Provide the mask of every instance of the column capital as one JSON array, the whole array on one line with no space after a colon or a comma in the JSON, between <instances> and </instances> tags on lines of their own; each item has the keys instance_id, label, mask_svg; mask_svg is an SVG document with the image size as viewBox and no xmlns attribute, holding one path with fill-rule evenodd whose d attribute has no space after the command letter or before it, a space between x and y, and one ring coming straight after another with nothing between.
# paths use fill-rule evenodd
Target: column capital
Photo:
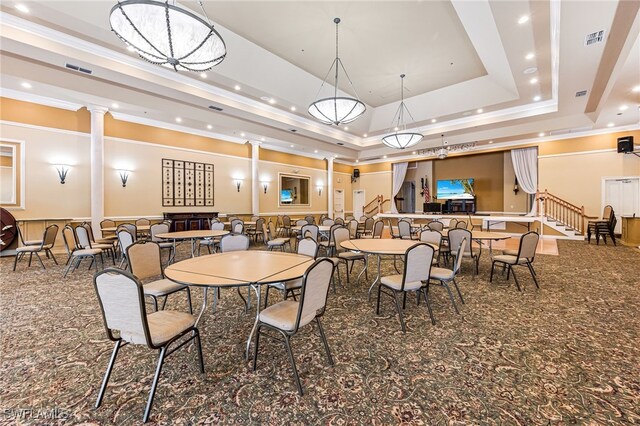
<instances>
[{"instance_id":1,"label":"column capital","mask_svg":"<svg viewBox=\"0 0 640 426\"><path fill-rule=\"evenodd\" d=\"M94 113L103 115L110 110L106 107L95 105L88 105L87 108L87 110L91 112L92 114Z\"/></svg>"},{"instance_id":2,"label":"column capital","mask_svg":"<svg viewBox=\"0 0 640 426\"><path fill-rule=\"evenodd\" d=\"M254 146L260 147L260 146L262 142L260 141L253 140L249 140L249 142L252 146L256 147Z\"/></svg>"},{"instance_id":3,"label":"column capital","mask_svg":"<svg viewBox=\"0 0 640 426\"><path fill-rule=\"evenodd\" d=\"M334 161L335 157L328 157L325 159L329 162L328 163L332 164Z\"/></svg>"}]
</instances>

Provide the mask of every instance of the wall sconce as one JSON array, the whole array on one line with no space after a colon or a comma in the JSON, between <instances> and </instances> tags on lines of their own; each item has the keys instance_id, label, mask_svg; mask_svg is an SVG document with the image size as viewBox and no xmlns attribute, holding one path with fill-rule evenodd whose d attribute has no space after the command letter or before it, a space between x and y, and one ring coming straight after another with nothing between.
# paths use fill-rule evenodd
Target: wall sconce
<instances>
[{"instance_id":1,"label":"wall sconce","mask_svg":"<svg viewBox=\"0 0 640 426\"><path fill-rule=\"evenodd\" d=\"M237 190L237 192L240 192L240 189L242 181L240 179L236 179L235 182Z\"/></svg>"},{"instance_id":2,"label":"wall sconce","mask_svg":"<svg viewBox=\"0 0 640 426\"><path fill-rule=\"evenodd\" d=\"M268 182L263 182L262 184L265 195L267 192L269 183Z\"/></svg>"},{"instance_id":3,"label":"wall sconce","mask_svg":"<svg viewBox=\"0 0 640 426\"><path fill-rule=\"evenodd\" d=\"M122 187L126 187L127 182L131 171L127 170L118 170L118 172L120 176L122 184Z\"/></svg>"},{"instance_id":4,"label":"wall sconce","mask_svg":"<svg viewBox=\"0 0 640 426\"><path fill-rule=\"evenodd\" d=\"M320 185L318 185L317 188L318 192L318 196L321 196L322 192L322 188L324 188Z\"/></svg>"},{"instance_id":5,"label":"wall sconce","mask_svg":"<svg viewBox=\"0 0 640 426\"><path fill-rule=\"evenodd\" d=\"M70 169L70 165L59 164L53 165L56 169L59 176L60 182L61 184L65 184L65 180L68 173Z\"/></svg>"}]
</instances>

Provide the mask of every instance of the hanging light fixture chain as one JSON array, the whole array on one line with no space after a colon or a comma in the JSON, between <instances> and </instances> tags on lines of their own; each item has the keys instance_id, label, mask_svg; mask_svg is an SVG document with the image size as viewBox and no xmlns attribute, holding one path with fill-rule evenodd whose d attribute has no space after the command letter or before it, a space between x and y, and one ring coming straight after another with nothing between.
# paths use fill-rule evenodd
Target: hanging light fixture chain
<instances>
[{"instance_id":1,"label":"hanging light fixture chain","mask_svg":"<svg viewBox=\"0 0 640 426\"><path fill-rule=\"evenodd\" d=\"M209 19L205 9L202 1L199 1L199 4L206 19L210 26L212 26L210 19Z\"/></svg>"}]
</instances>

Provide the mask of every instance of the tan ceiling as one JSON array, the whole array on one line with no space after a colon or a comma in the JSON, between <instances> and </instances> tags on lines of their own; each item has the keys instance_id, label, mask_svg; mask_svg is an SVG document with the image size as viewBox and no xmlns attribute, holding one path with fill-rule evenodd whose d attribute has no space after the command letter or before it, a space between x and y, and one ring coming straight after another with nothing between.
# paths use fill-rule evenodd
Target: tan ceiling
<instances>
[{"instance_id":1,"label":"tan ceiling","mask_svg":"<svg viewBox=\"0 0 640 426\"><path fill-rule=\"evenodd\" d=\"M214 1L204 3L208 18L319 78L324 78L335 56L335 17L341 18L340 31L340 56L360 98L373 107L400 100L400 73L407 73L405 96L413 96L486 75L486 71L467 34L451 2L406 2L390 1L368 2L351 1L345 2L295 1L263 2ZM184 3L196 12L201 11L200 4L192 1ZM353 94L341 73L340 88Z\"/></svg>"}]
</instances>

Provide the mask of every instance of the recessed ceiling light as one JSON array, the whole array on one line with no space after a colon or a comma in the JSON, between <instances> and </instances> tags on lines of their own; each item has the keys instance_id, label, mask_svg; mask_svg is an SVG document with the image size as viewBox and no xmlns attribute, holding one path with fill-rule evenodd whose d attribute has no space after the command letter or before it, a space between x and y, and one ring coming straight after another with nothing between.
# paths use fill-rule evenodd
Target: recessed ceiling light
<instances>
[{"instance_id":1,"label":"recessed ceiling light","mask_svg":"<svg viewBox=\"0 0 640 426\"><path fill-rule=\"evenodd\" d=\"M525 74L532 74L538 71L539 70L535 67L529 67L531 68L527 68L522 72Z\"/></svg>"},{"instance_id":2,"label":"recessed ceiling light","mask_svg":"<svg viewBox=\"0 0 640 426\"><path fill-rule=\"evenodd\" d=\"M22 82L21 85L23 88L30 89L32 88L32 85L30 83L26 82Z\"/></svg>"},{"instance_id":3,"label":"recessed ceiling light","mask_svg":"<svg viewBox=\"0 0 640 426\"><path fill-rule=\"evenodd\" d=\"M28 7L26 5L22 4L18 3L20 4L16 4L15 7L17 10L23 13L29 13L30 11Z\"/></svg>"},{"instance_id":4,"label":"recessed ceiling light","mask_svg":"<svg viewBox=\"0 0 640 426\"><path fill-rule=\"evenodd\" d=\"M357 159L354 161L357 163L359 163L359 160Z\"/></svg>"},{"instance_id":5,"label":"recessed ceiling light","mask_svg":"<svg viewBox=\"0 0 640 426\"><path fill-rule=\"evenodd\" d=\"M294 148L294 145L292 144L291 143L290 148Z\"/></svg>"},{"instance_id":6,"label":"recessed ceiling light","mask_svg":"<svg viewBox=\"0 0 640 426\"><path fill-rule=\"evenodd\" d=\"M482 113L483 111L482 107L481 109L480 107L478 110L477 108L477 113Z\"/></svg>"},{"instance_id":7,"label":"recessed ceiling light","mask_svg":"<svg viewBox=\"0 0 640 426\"><path fill-rule=\"evenodd\" d=\"M129 45L128 47L127 45L127 50L131 52L135 51L135 48L133 46Z\"/></svg>"},{"instance_id":8,"label":"recessed ceiling light","mask_svg":"<svg viewBox=\"0 0 640 426\"><path fill-rule=\"evenodd\" d=\"M387 155L384 155L383 158L386 159L387 157Z\"/></svg>"},{"instance_id":9,"label":"recessed ceiling light","mask_svg":"<svg viewBox=\"0 0 640 426\"><path fill-rule=\"evenodd\" d=\"M175 121L179 123L183 122L182 121L182 118L180 117L176 117Z\"/></svg>"},{"instance_id":10,"label":"recessed ceiling light","mask_svg":"<svg viewBox=\"0 0 640 426\"><path fill-rule=\"evenodd\" d=\"M271 98L267 96L263 96L259 98L264 101L269 101Z\"/></svg>"},{"instance_id":11,"label":"recessed ceiling light","mask_svg":"<svg viewBox=\"0 0 640 426\"><path fill-rule=\"evenodd\" d=\"M318 152L317 148L315 151L314 149L314 153L318 153Z\"/></svg>"},{"instance_id":12,"label":"recessed ceiling light","mask_svg":"<svg viewBox=\"0 0 640 426\"><path fill-rule=\"evenodd\" d=\"M335 153L334 158L337 158L339 156L336 154Z\"/></svg>"},{"instance_id":13,"label":"recessed ceiling light","mask_svg":"<svg viewBox=\"0 0 640 426\"><path fill-rule=\"evenodd\" d=\"M208 78L207 77L207 74L203 72L203 73L200 74L200 77L204 79Z\"/></svg>"},{"instance_id":14,"label":"recessed ceiling light","mask_svg":"<svg viewBox=\"0 0 640 426\"><path fill-rule=\"evenodd\" d=\"M493 140L488 141L489 144L492 144L493 142Z\"/></svg>"},{"instance_id":15,"label":"recessed ceiling light","mask_svg":"<svg viewBox=\"0 0 640 426\"><path fill-rule=\"evenodd\" d=\"M523 15L518 19L518 23L521 24L523 24L529 21L529 19L530 19L528 15Z\"/></svg>"},{"instance_id":16,"label":"recessed ceiling light","mask_svg":"<svg viewBox=\"0 0 640 426\"><path fill-rule=\"evenodd\" d=\"M296 111L296 107L295 106L291 106L290 109L291 111L295 112Z\"/></svg>"},{"instance_id":17,"label":"recessed ceiling light","mask_svg":"<svg viewBox=\"0 0 640 426\"><path fill-rule=\"evenodd\" d=\"M398 131L399 129L400 128L396 127L395 126L394 131Z\"/></svg>"},{"instance_id":18,"label":"recessed ceiling light","mask_svg":"<svg viewBox=\"0 0 640 426\"><path fill-rule=\"evenodd\" d=\"M265 138L263 137L260 138L261 141L265 141Z\"/></svg>"},{"instance_id":19,"label":"recessed ceiling light","mask_svg":"<svg viewBox=\"0 0 640 426\"><path fill-rule=\"evenodd\" d=\"M364 138L368 137L368 135L366 132L364 135L363 133L363 137L366 137Z\"/></svg>"},{"instance_id":20,"label":"recessed ceiling light","mask_svg":"<svg viewBox=\"0 0 640 426\"><path fill-rule=\"evenodd\" d=\"M118 109L119 108L119 104L115 103L112 103L111 107L115 109Z\"/></svg>"},{"instance_id":21,"label":"recessed ceiling light","mask_svg":"<svg viewBox=\"0 0 640 426\"><path fill-rule=\"evenodd\" d=\"M535 58L535 54L533 53L528 53L525 57L526 60L530 60L534 58Z\"/></svg>"},{"instance_id":22,"label":"recessed ceiling light","mask_svg":"<svg viewBox=\"0 0 640 426\"><path fill-rule=\"evenodd\" d=\"M277 101L273 98L270 98L268 102L271 104L275 104L276 102Z\"/></svg>"},{"instance_id":23,"label":"recessed ceiling light","mask_svg":"<svg viewBox=\"0 0 640 426\"><path fill-rule=\"evenodd\" d=\"M628 109L628 105L621 105L619 108L620 111L624 111Z\"/></svg>"},{"instance_id":24,"label":"recessed ceiling light","mask_svg":"<svg viewBox=\"0 0 640 426\"><path fill-rule=\"evenodd\" d=\"M537 135L540 137L546 136L545 135L545 133L543 132L541 132Z\"/></svg>"},{"instance_id":25,"label":"recessed ceiling light","mask_svg":"<svg viewBox=\"0 0 640 426\"><path fill-rule=\"evenodd\" d=\"M237 85L236 86L235 84L234 89L237 91L241 90L241 86Z\"/></svg>"},{"instance_id":26,"label":"recessed ceiling light","mask_svg":"<svg viewBox=\"0 0 640 426\"><path fill-rule=\"evenodd\" d=\"M533 101L535 101L536 102L541 100L541 96L537 95L533 97Z\"/></svg>"},{"instance_id":27,"label":"recessed ceiling light","mask_svg":"<svg viewBox=\"0 0 640 426\"><path fill-rule=\"evenodd\" d=\"M615 124L612 122L611 122L607 124L607 127L613 127Z\"/></svg>"},{"instance_id":28,"label":"recessed ceiling light","mask_svg":"<svg viewBox=\"0 0 640 426\"><path fill-rule=\"evenodd\" d=\"M412 154L414 155L418 152L415 151L413 151Z\"/></svg>"},{"instance_id":29,"label":"recessed ceiling light","mask_svg":"<svg viewBox=\"0 0 640 426\"><path fill-rule=\"evenodd\" d=\"M208 124L207 127L207 129L211 130L213 127L212 125Z\"/></svg>"},{"instance_id":30,"label":"recessed ceiling light","mask_svg":"<svg viewBox=\"0 0 640 426\"><path fill-rule=\"evenodd\" d=\"M348 131L349 129L348 125L347 127L346 125L344 128L345 131Z\"/></svg>"},{"instance_id":31,"label":"recessed ceiling light","mask_svg":"<svg viewBox=\"0 0 640 426\"><path fill-rule=\"evenodd\" d=\"M241 133L240 135L241 137L245 137L245 133Z\"/></svg>"},{"instance_id":32,"label":"recessed ceiling light","mask_svg":"<svg viewBox=\"0 0 640 426\"><path fill-rule=\"evenodd\" d=\"M640 85L636 86L631 90L634 92L640 92Z\"/></svg>"},{"instance_id":33,"label":"recessed ceiling light","mask_svg":"<svg viewBox=\"0 0 640 426\"><path fill-rule=\"evenodd\" d=\"M435 118L431 120L431 123L436 123L437 122L437 118L436 120Z\"/></svg>"},{"instance_id":34,"label":"recessed ceiling light","mask_svg":"<svg viewBox=\"0 0 640 426\"><path fill-rule=\"evenodd\" d=\"M529 84L534 84L538 83L538 78L534 78L536 77L532 78L531 78L529 82L531 83Z\"/></svg>"}]
</instances>

